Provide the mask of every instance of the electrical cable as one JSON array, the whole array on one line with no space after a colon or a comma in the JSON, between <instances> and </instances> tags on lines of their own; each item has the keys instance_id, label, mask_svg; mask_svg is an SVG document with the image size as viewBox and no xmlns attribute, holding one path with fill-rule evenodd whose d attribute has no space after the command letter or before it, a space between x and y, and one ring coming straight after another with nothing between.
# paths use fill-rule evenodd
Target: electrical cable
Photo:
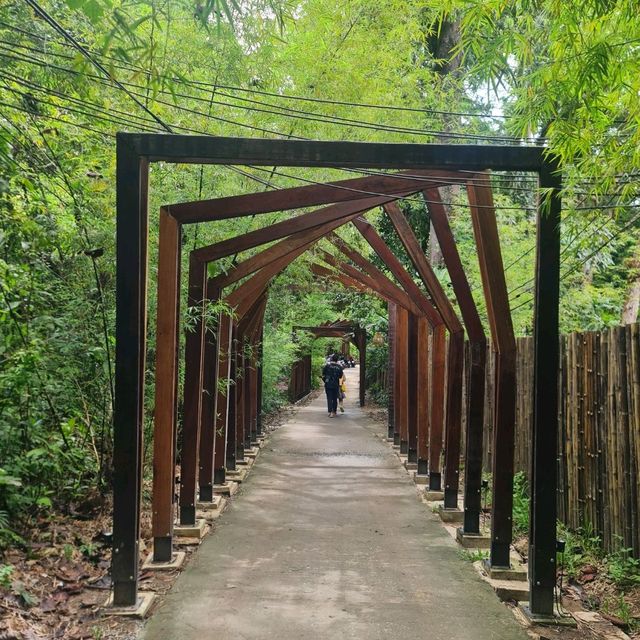
<instances>
[{"instance_id":1,"label":"electrical cable","mask_svg":"<svg viewBox=\"0 0 640 640\"><path fill-rule=\"evenodd\" d=\"M605 242L600 245L585 258L582 259L582 263L571 269L564 274L560 276L559 281L561 282L581 268L582 264L590 259L614 240L631 226L635 222L640 219L640 213L639 213L631 219ZM511 310L512 312L533 301L533 297L515 306Z\"/></svg>"},{"instance_id":2,"label":"electrical cable","mask_svg":"<svg viewBox=\"0 0 640 640\"><path fill-rule=\"evenodd\" d=\"M319 122L330 125L337 125L400 134L408 134L427 137L443 137L458 140L481 140L517 144L522 144L523 138L511 136L456 132L448 132L430 129L420 129L390 125L380 125L366 121L359 121L333 116L301 112L295 113L288 113L295 110L289 109L284 113L267 109L234 104L214 99L214 104L247 111L265 113L282 117L299 119ZM24 56L20 57L0 51L0 56L45 67L51 68L97 80L106 85L110 84L104 78L59 66L47 64L45 61ZM227 120L163 100L153 97L154 102L172 107L177 110L227 122L266 133L282 136L281 132ZM202 102L209 102L203 98L161 90L160 93L187 98ZM128 95L133 98L146 97L144 94L126 89ZM132 83L118 81L124 87L145 88ZM299 139L308 139L301 136L291 135L287 137Z\"/></svg>"},{"instance_id":3,"label":"electrical cable","mask_svg":"<svg viewBox=\"0 0 640 640\"><path fill-rule=\"evenodd\" d=\"M107 77L114 84L128 95L133 101L138 106L146 112L163 128L170 133L172 132L171 128L160 118L150 110L126 89L101 63L94 59L90 52L81 44L63 27L53 18L34 0L25 0L30 7L44 20L65 39L69 41L87 60Z\"/></svg>"}]
</instances>

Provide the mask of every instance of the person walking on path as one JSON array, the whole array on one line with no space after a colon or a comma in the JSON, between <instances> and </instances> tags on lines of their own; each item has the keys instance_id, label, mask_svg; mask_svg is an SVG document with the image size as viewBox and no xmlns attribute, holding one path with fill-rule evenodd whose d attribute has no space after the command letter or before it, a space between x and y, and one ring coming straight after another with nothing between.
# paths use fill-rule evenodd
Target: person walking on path
<instances>
[{"instance_id":1,"label":"person walking on path","mask_svg":"<svg viewBox=\"0 0 640 640\"><path fill-rule=\"evenodd\" d=\"M331 361L323 367L322 376L325 386L325 391L327 399L328 411L329 417L335 417L337 414L337 406L341 383L344 378L344 373L342 368L338 363L338 355L334 354L331 358Z\"/></svg>"},{"instance_id":2,"label":"person walking on path","mask_svg":"<svg viewBox=\"0 0 640 640\"><path fill-rule=\"evenodd\" d=\"M339 387L338 398L338 405L341 413L344 413L344 400L346 396L346 377L343 373L343 376Z\"/></svg>"}]
</instances>

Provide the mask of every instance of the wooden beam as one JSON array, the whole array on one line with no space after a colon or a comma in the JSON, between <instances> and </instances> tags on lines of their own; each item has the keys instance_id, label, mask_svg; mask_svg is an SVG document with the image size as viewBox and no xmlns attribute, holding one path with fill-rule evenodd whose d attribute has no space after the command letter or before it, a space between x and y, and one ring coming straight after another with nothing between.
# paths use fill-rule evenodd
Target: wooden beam
<instances>
[{"instance_id":1,"label":"wooden beam","mask_svg":"<svg viewBox=\"0 0 640 640\"><path fill-rule=\"evenodd\" d=\"M446 417L444 469L444 507L448 509L458 509L458 499L462 406L463 361L464 353L464 335L461 331L450 334L447 358Z\"/></svg>"},{"instance_id":2,"label":"wooden beam","mask_svg":"<svg viewBox=\"0 0 640 640\"><path fill-rule=\"evenodd\" d=\"M391 143L250 138L239 138L202 135L171 135L151 133L117 133L117 140L130 145L141 156L147 156L150 162L169 162L207 164L232 164L266 166L293 166L398 169L436 169L481 171L487 169L521 171L538 171L542 165L545 149L541 147L500 145Z\"/></svg>"},{"instance_id":3,"label":"wooden beam","mask_svg":"<svg viewBox=\"0 0 640 640\"><path fill-rule=\"evenodd\" d=\"M201 416L200 423L201 429L199 459L199 500L205 502L211 502L213 498L214 472L215 432L216 426L215 405L217 393L218 357L218 334L220 327L220 313L215 327L209 327L205 334L205 340L203 370L203 391L201 405ZM208 279L205 298L209 302L216 302L220 297L221 291L213 285L212 279Z\"/></svg>"},{"instance_id":4,"label":"wooden beam","mask_svg":"<svg viewBox=\"0 0 640 640\"><path fill-rule=\"evenodd\" d=\"M425 318L419 317L417 329L417 350L415 356L417 370L416 374L417 386L416 391L417 419L417 473L425 476L428 472L429 448L429 386L430 382L429 375L429 356L428 349L429 327Z\"/></svg>"},{"instance_id":5,"label":"wooden beam","mask_svg":"<svg viewBox=\"0 0 640 640\"><path fill-rule=\"evenodd\" d=\"M418 316L409 313L408 321L407 344L407 439L407 462L417 464L418 458L417 450L418 446L418 375L417 358L418 344Z\"/></svg>"},{"instance_id":6,"label":"wooden beam","mask_svg":"<svg viewBox=\"0 0 640 640\"><path fill-rule=\"evenodd\" d=\"M452 183L463 183L468 179L465 174L455 172L436 170L403 171L396 174L382 174L318 184L239 195L221 198L172 204L164 206L181 224L221 220L278 211L282 211L359 199L364 196L381 195L389 195L412 188L418 191L428 187L445 186Z\"/></svg>"},{"instance_id":7,"label":"wooden beam","mask_svg":"<svg viewBox=\"0 0 640 640\"><path fill-rule=\"evenodd\" d=\"M388 391L388 439L394 439L394 407L395 385L394 381L395 371L395 345L396 323L396 305L392 302L388 302L388 334L387 338L388 346L388 370L389 372L387 381Z\"/></svg>"},{"instance_id":8,"label":"wooden beam","mask_svg":"<svg viewBox=\"0 0 640 640\"><path fill-rule=\"evenodd\" d=\"M446 211L437 188L424 191L430 217L462 316L470 343L470 363L468 377L466 381L467 387L465 461L464 509L463 532L470 534L480 534L483 429L486 351L486 337L448 220Z\"/></svg>"},{"instance_id":9,"label":"wooden beam","mask_svg":"<svg viewBox=\"0 0 640 640\"><path fill-rule=\"evenodd\" d=\"M214 484L223 484L226 479L226 451L228 443L227 432L228 407L229 403L229 392L231 369L230 353L232 341L232 319L226 314L222 314L219 325L219 342L217 363L218 367L217 377L218 381L215 409L215 440L214 463Z\"/></svg>"},{"instance_id":10,"label":"wooden beam","mask_svg":"<svg viewBox=\"0 0 640 640\"><path fill-rule=\"evenodd\" d=\"M396 313L396 361L397 395L395 400L397 407L397 415L398 431L400 435L400 453L406 455L408 451L409 440L408 425L409 412L408 408L409 400L408 368L409 364L409 353L408 349L409 345L408 337L409 329L409 312L402 307L398 307Z\"/></svg>"},{"instance_id":11,"label":"wooden beam","mask_svg":"<svg viewBox=\"0 0 640 640\"><path fill-rule=\"evenodd\" d=\"M429 321L432 327L440 324L444 321L437 310L436 310L420 288L418 287L397 258L371 225L362 218L355 218L352 223L364 237L376 253L389 269L410 297L417 305Z\"/></svg>"},{"instance_id":12,"label":"wooden beam","mask_svg":"<svg viewBox=\"0 0 640 640\"><path fill-rule=\"evenodd\" d=\"M113 549L111 573L114 593L113 601L115 606L132 606L137 602L140 514L144 412L144 387L146 367L147 281L148 209L148 159L140 155L133 139L119 137L116 144L117 220L116 255L117 266L116 283L116 350L115 373L113 510Z\"/></svg>"},{"instance_id":13,"label":"wooden beam","mask_svg":"<svg viewBox=\"0 0 640 640\"><path fill-rule=\"evenodd\" d=\"M176 345L179 323L176 302L179 298L179 268L181 233L180 227L174 218L161 209L159 224L157 302L156 358L154 425L152 510L153 558L155 562L168 562L172 560L173 544L174 499L175 481L175 461L174 442L176 429L175 416L178 363Z\"/></svg>"},{"instance_id":14,"label":"wooden beam","mask_svg":"<svg viewBox=\"0 0 640 640\"><path fill-rule=\"evenodd\" d=\"M339 262L336 258L327 252L322 251L321 255L326 262L343 272L351 278L359 281L370 289L376 291L382 295L387 299L393 301L400 306L418 315L422 315L421 311L405 292L396 285L383 273L375 267L364 258L358 258L359 266L367 271L364 274L354 267L343 262Z\"/></svg>"},{"instance_id":15,"label":"wooden beam","mask_svg":"<svg viewBox=\"0 0 640 640\"><path fill-rule=\"evenodd\" d=\"M335 209L340 215L332 219L328 222L293 233L277 243L249 258L232 266L227 272L218 276L214 280L214 286L224 288L236 282L268 265L275 260L288 254L325 236L330 232L345 224L364 211L363 206L362 201L357 201L344 203L340 205L335 205ZM204 250L211 251L216 251L216 244L197 250L199 256L204 255ZM248 234L235 237L240 241Z\"/></svg>"},{"instance_id":16,"label":"wooden beam","mask_svg":"<svg viewBox=\"0 0 640 640\"><path fill-rule=\"evenodd\" d=\"M351 202L332 205L284 220L262 228L195 250L191 255L203 262L209 262L290 236L295 233L317 227L327 223L336 221L351 213L370 209L396 199L411 192L404 192L397 195L368 197Z\"/></svg>"},{"instance_id":17,"label":"wooden beam","mask_svg":"<svg viewBox=\"0 0 640 640\"><path fill-rule=\"evenodd\" d=\"M442 319L451 333L463 331L462 327L453 307L442 287L439 280L426 257L413 230L400 209L397 203L388 203L383 207L406 251L408 256L420 276Z\"/></svg>"},{"instance_id":18,"label":"wooden beam","mask_svg":"<svg viewBox=\"0 0 640 640\"><path fill-rule=\"evenodd\" d=\"M196 501L198 466L198 457L200 445L200 421L202 413L202 399L205 325L205 303L204 294L206 283L206 267L191 255L189 266L188 306L197 310L193 328L186 331L185 348L184 417L182 435L179 508L180 523L184 525L194 525L196 520Z\"/></svg>"},{"instance_id":19,"label":"wooden beam","mask_svg":"<svg viewBox=\"0 0 640 640\"><path fill-rule=\"evenodd\" d=\"M471 214L489 320L494 346L496 350L494 438L493 473L493 493L491 527L491 567L510 567L510 547L512 536L512 528L515 402L515 342L494 207L489 179L486 174L476 174L467 185Z\"/></svg>"},{"instance_id":20,"label":"wooden beam","mask_svg":"<svg viewBox=\"0 0 640 640\"><path fill-rule=\"evenodd\" d=\"M445 400L445 364L446 342L446 330L443 324L434 329L432 334L431 363L430 429L429 440L429 490L439 491L442 489L441 472L441 458L443 442L444 414Z\"/></svg>"}]
</instances>

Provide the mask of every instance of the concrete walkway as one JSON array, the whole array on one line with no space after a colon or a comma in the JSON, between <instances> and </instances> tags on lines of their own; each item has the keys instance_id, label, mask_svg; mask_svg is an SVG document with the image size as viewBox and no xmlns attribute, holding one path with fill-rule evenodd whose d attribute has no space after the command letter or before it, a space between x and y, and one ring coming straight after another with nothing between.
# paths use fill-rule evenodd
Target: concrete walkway
<instances>
[{"instance_id":1,"label":"concrete walkway","mask_svg":"<svg viewBox=\"0 0 640 640\"><path fill-rule=\"evenodd\" d=\"M323 395L299 411L289 423L275 432L262 452L251 475L183 574L146 626L141 636L147 640L329 640L355 639L370 640L526 640L526 634L488 586L479 579L470 563L459 558L455 545L433 514L417 499L415 487L395 455L373 433L382 431L384 426L372 423L357 406L357 369L347 370L349 394L345 404L346 414L329 420Z\"/></svg>"}]
</instances>

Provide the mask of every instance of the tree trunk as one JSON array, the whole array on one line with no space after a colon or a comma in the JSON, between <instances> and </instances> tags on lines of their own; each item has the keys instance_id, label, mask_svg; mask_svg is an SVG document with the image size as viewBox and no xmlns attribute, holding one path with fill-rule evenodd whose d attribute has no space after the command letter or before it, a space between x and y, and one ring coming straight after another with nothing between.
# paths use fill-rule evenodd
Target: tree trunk
<instances>
[{"instance_id":1,"label":"tree trunk","mask_svg":"<svg viewBox=\"0 0 640 640\"><path fill-rule=\"evenodd\" d=\"M621 322L624 325L636 322L638 317L638 313L640 309L640 275L631 284L628 292L626 301L622 311Z\"/></svg>"}]
</instances>

